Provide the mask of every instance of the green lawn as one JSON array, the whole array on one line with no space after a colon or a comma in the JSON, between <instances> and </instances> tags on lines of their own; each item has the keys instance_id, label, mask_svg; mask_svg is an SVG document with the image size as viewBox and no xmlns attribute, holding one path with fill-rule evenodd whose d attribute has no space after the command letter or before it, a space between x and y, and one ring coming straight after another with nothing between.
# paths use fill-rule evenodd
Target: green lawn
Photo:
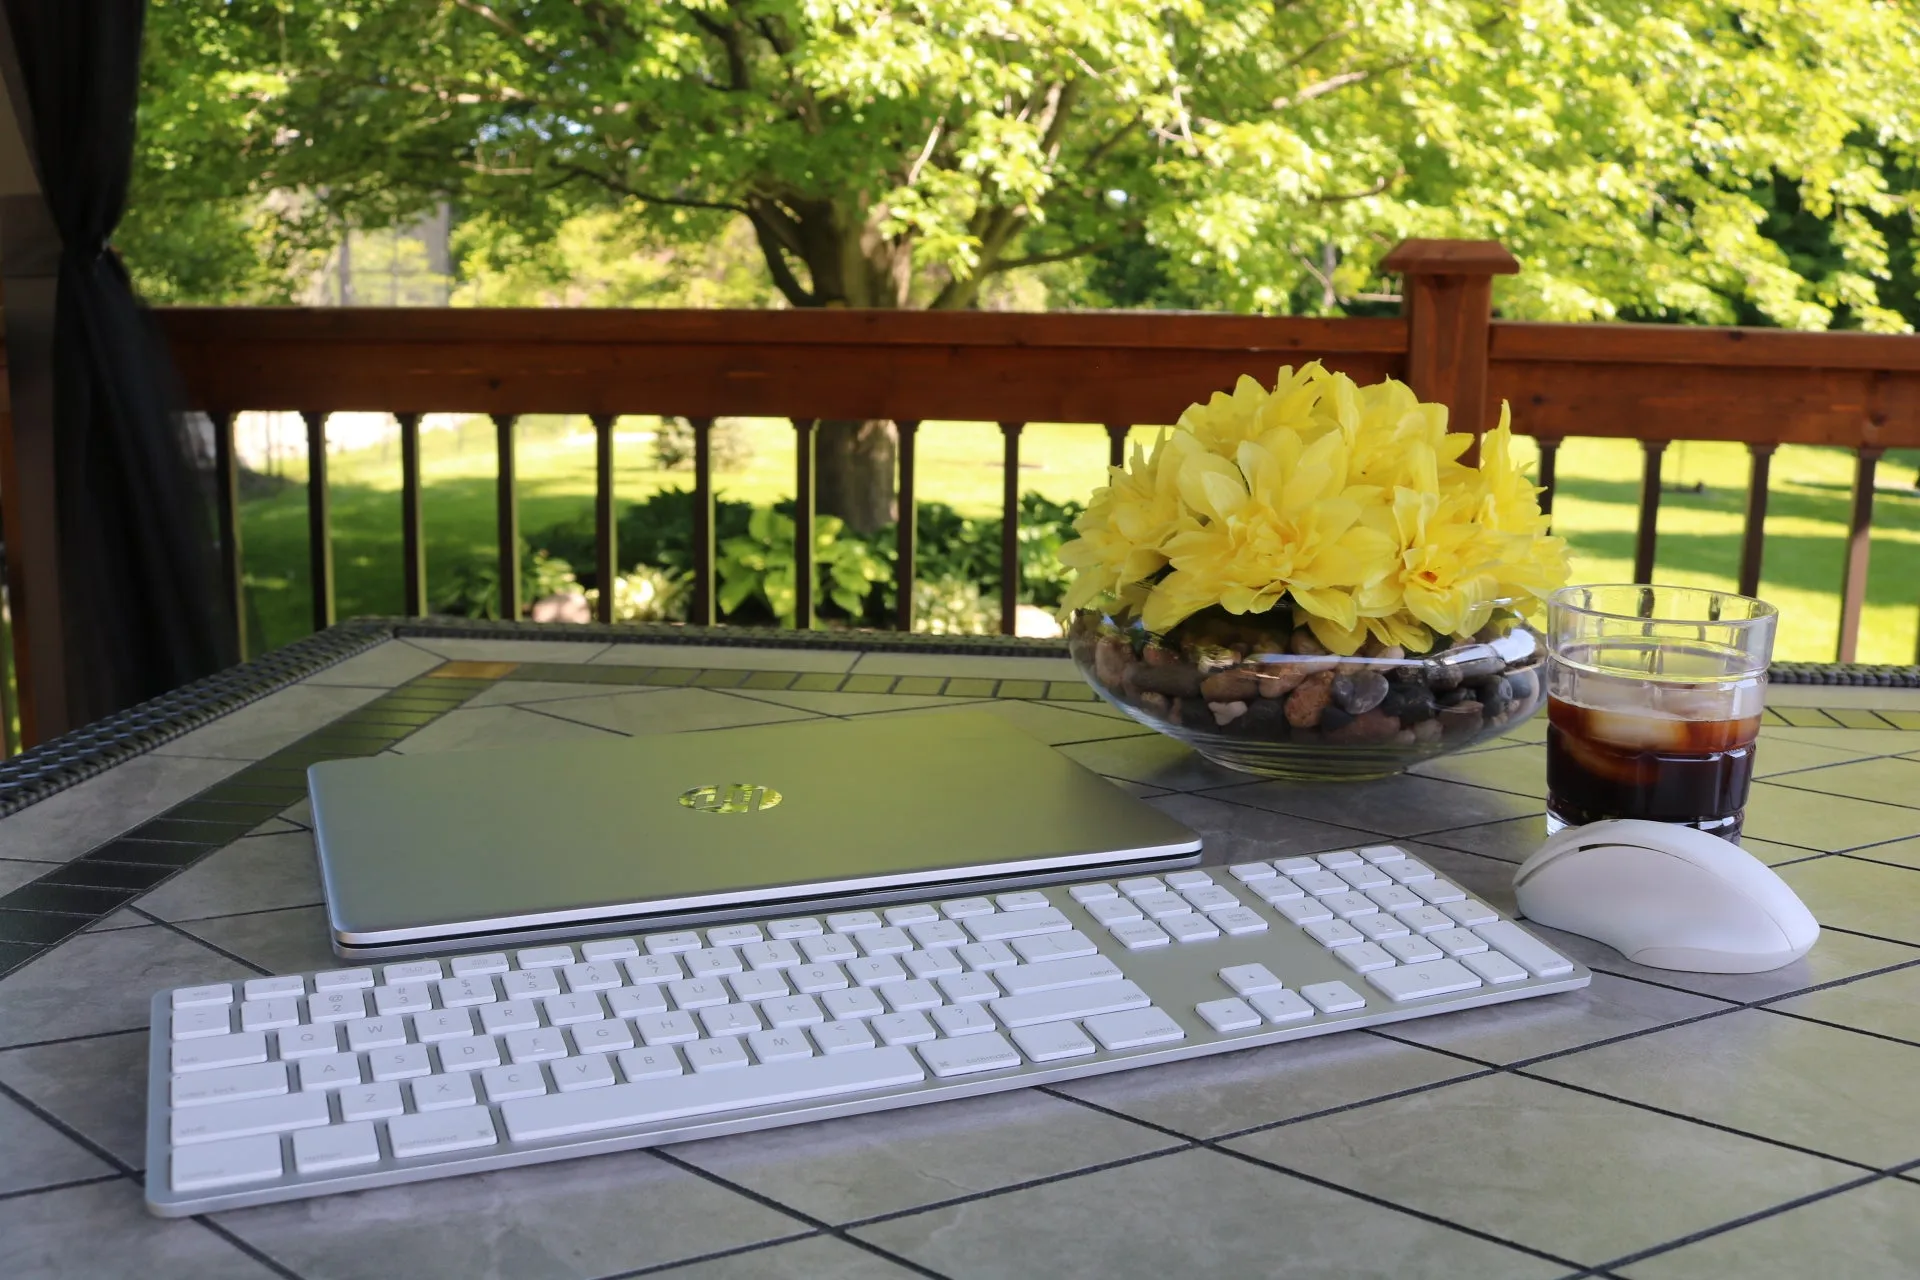
<instances>
[{"instance_id":1,"label":"green lawn","mask_svg":"<svg viewBox=\"0 0 1920 1280\"><path fill-rule=\"evenodd\" d=\"M1775 456L1762 594L1783 610L1777 657L1831 661L1837 632L1839 579L1853 462L1840 450L1787 446ZM331 462L338 614L389 614L401 609L398 449L390 446L336 453ZM1665 477L1670 484L1706 483L1705 493L1668 493L1663 506L1656 577L1671 582L1732 588L1737 569L1748 455L1743 446L1689 443L1668 450ZM1630 578L1641 452L1633 442L1575 438L1560 452L1556 528L1573 543L1575 580L1620 581ZM426 432L422 438L430 598L447 589L451 565L490 556L494 548L494 439L491 424L478 418L460 431ZM1911 489L1918 455L1892 454L1881 465L1883 488L1877 497L1870 586L1859 658L1873 662L1913 662L1920 609L1920 491ZM286 643L309 631L304 463L287 468L290 487L243 503L242 522L250 617L250 653ZM589 516L593 486L592 438L583 419L527 418L520 425L521 522L525 533ZM920 430L921 498L948 502L972 515L999 513L1001 434L993 424L929 422ZM1098 426L1034 424L1022 435L1022 486L1056 499L1082 498L1102 480L1108 441ZM792 492L793 429L782 421L756 421L744 425L752 449L744 466L717 479L722 495L762 504ZM650 418L621 419L616 450L616 491L621 502L640 500L661 488L690 486L689 473L656 471L643 433L655 425Z\"/></svg>"}]
</instances>

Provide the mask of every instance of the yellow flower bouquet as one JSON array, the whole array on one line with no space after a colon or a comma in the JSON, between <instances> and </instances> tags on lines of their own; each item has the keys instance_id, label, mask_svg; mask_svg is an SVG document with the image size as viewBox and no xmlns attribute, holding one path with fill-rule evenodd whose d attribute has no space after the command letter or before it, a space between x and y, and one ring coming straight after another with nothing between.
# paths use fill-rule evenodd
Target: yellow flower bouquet
<instances>
[{"instance_id":1,"label":"yellow flower bouquet","mask_svg":"<svg viewBox=\"0 0 1920 1280\"><path fill-rule=\"evenodd\" d=\"M1364 387L1315 363L1281 370L1272 391L1250 378L1190 409L1147 450L1139 447L1092 500L1060 558L1077 573L1065 601L1071 648L1097 691L1142 721L1186 739L1223 764L1279 776L1373 776L1510 726L1540 705L1539 639L1524 622L1569 575L1563 542L1550 536L1533 487L1514 459L1507 412L1482 441L1477 466L1462 462L1473 437L1447 431L1447 412L1393 379ZM1274 744L1368 747L1366 758L1308 765L1299 750L1270 751Z\"/></svg>"}]
</instances>

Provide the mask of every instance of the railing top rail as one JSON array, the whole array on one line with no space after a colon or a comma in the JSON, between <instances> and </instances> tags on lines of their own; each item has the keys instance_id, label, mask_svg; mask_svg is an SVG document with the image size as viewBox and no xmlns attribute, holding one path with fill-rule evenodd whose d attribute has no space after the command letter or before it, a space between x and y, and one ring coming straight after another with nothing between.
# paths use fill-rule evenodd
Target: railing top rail
<instances>
[{"instance_id":1,"label":"railing top rail","mask_svg":"<svg viewBox=\"0 0 1920 1280\"><path fill-rule=\"evenodd\" d=\"M1920 335L1788 331L1776 329L1645 324L1584 324L1496 321L1492 325L1490 357L1493 362L1554 362L1584 364L1644 364L1766 368L1872 370L1893 373L1920 372Z\"/></svg>"}]
</instances>

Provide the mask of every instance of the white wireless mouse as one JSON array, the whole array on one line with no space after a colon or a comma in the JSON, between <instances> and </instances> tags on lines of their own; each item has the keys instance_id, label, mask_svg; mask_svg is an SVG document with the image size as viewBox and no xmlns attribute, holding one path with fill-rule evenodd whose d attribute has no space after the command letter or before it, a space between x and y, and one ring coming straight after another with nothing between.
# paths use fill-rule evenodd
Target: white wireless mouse
<instances>
[{"instance_id":1,"label":"white wireless mouse","mask_svg":"<svg viewBox=\"0 0 1920 1280\"><path fill-rule=\"evenodd\" d=\"M1808 953L1820 933L1816 920L1781 878L1755 857L1721 838L1685 826L1642 820L1609 820L1561 830L1519 868L1514 881L1519 911L1532 921L1604 942L1636 963L1656 968L1721 973L1762 972L1788 964Z\"/></svg>"}]
</instances>

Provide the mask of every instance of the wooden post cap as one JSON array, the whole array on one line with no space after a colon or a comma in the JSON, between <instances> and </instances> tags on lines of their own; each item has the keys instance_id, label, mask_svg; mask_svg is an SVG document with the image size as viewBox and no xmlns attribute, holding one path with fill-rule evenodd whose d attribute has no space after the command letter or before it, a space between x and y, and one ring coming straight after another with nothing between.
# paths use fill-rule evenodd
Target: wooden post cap
<instances>
[{"instance_id":1,"label":"wooden post cap","mask_svg":"<svg viewBox=\"0 0 1920 1280\"><path fill-rule=\"evenodd\" d=\"M1483 240L1410 239L1401 242L1381 263L1381 271L1398 274L1477 275L1517 274L1521 265L1499 241Z\"/></svg>"}]
</instances>

